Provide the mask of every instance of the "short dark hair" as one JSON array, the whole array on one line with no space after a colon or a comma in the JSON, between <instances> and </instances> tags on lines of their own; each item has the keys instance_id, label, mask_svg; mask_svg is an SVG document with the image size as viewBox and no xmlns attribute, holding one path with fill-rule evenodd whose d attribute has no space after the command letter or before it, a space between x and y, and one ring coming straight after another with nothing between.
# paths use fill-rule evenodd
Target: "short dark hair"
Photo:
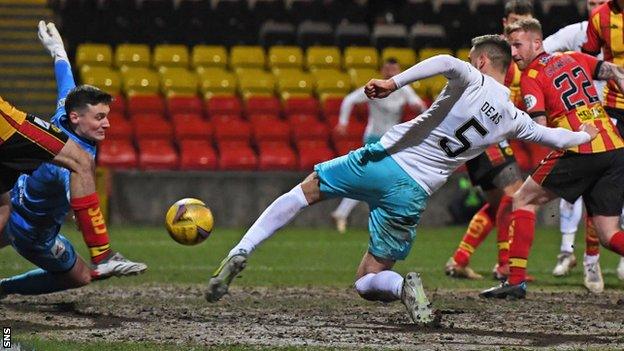
<instances>
[{"instance_id":1,"label":"short dark hair","mask_svg":"<svg viewBox=\"0 0 624 351\"><path fill-rule=\"evenodd\" d=\"M383 63L386 64L399 64L399 61L394 57L387 57L384 61Z\"/></svg>"},{"instance_id":2,"label":"short dark hair","mask_svg":"<svg viewBox=\"0 0 624 351\"><path fill-rule=\"evenodd\" d=\"M490 35L485 35L476 37L472 39L471 44L475 53L485 53L486 55L495 66L503 72L506 72L511 62L511 48L508 42L500 35Z\"/></svg>"},{"instance_id":3,"label":"short dark hair","mask_svg":"<svg viewBox=\"0 0 624 351\"><path fill-rule=\"evenodd\" d=\"M505 3L504 10L504 17L508 17L510 14L525 15L533 15L533 2L530 0L510 0Z\"/></svg>"},{"instance_id":4,"label":"short dark hair","mask_svg":"<svg viewBox=\"0 0 624 351\"><path fill-rule=\"evenodd\" d=\"M100 103L110 105L113 99L111 95L94 86L88 85L81 85L73 88L68 94L65 100L65 109L67 113L76 111L77 112L83 110L89 106L86 105L96 105Z\"/></svg>"}]
</instances>

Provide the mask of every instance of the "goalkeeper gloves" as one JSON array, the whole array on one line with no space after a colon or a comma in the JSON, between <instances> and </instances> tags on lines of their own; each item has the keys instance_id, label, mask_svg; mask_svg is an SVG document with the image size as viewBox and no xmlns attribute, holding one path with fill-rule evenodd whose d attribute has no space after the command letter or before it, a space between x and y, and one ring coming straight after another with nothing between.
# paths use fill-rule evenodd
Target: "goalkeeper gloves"
<instances>
[{"instance_id":1,"label":"goalkeeper gloves","mask_svg":"<svg viewBox=\"0 0 624 351\"><path fill-rule=\"evenodd\" d=\"M49 51L51 55L55 60L62 60L69 61L64 46L63 41L59 33L54 24L51 22L46 25L45 21L40 21L38 25L38 36L43 45Z\"/></svg>"}]
</instances>

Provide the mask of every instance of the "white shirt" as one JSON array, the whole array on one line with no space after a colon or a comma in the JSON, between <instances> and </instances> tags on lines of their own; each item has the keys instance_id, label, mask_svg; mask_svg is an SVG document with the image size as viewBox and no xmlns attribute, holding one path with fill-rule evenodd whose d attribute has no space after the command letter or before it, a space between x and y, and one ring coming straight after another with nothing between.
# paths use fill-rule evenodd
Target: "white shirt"
<instances>
[{"instance_id":1,"label":"white shirt","mask_svg":"<svg viewBox=\"0 0 624 351\"><path fill-rule=\"evenodd\" d=\"M363 87L356 90L347 95L343 100L340 108L339 125L348 125L349 118L354 105L360 103L368 102L369 110L368 122L364 134L365 138L370 135L381 136L393 126L400 122L403 113L403 109L406 104L419 106L424 109L425 105L421 98L418 96L410 86L404 86L385 99L371 100L366 97Z\"/></svg>"},{"instance_id":2,"label":"white shirt","mask_svg":"<svg viewBox=\"0 0 624 351\"><path fill-rule=\"evenodd\" d=\"M584 132L574 132L561 128L547 128L536 123L524 112L516 108L509 99L510 90L492 78L481 73L468 63L447 55L439 55L421 62L393 78L398 87L438 74L443 74L449 81L431 107L412 120L392 127L381 139L381 143L386 150L401 167L430 194L443 185L456 168L483 152L489 145L497 143L509 138L515 138L538 143L554 148L564 149L590 141L590 135Z\"/></svg>"},{"instance_id":3,"label":"white shirt","mask_svg":"<svg viewBox=\"0 0 624 351\"><path fill-rule=\"evenodd\" d=\"M543 48L548 53L571 51L581 52L581 47L587 40L587 31L588 21L583 21L563 27L555 33L549 36L543 40ZM594 85L601 101L604 101L604 89L606 85L606 82L601 80L594 80ZM599 60L603 59L602 51L600 54L596 56Z\"/></svg>"}]
</instances>

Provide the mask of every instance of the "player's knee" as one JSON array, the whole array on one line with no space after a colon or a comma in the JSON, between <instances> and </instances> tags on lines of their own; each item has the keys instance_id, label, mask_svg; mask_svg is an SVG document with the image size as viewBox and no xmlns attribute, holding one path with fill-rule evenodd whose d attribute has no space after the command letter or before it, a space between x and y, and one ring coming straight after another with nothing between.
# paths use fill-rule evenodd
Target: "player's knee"
<instances>
[{"instance_id":1,"label":"player's knee","mask_svg":"<svg viewBox=\"0 0 624 351\"><path fill-rule=\"evenodd\" d=\"M319 179L317 174L314 172L308 176L300 185L303 192L307 201L310 205L321 200L321 196L319 184Z\"/></svg>"},{"instance_id":2,"label":"player's knee","mask_svg":"<svg viewBox=\"0 0 624 351\"><path fill-rule=\"evenodd\" d=\"M91 280L91 272L88 270L83 270L79 276L74 280L75 286L76 287L81 287L90 284Z\"/></svg>"}]
</instances>

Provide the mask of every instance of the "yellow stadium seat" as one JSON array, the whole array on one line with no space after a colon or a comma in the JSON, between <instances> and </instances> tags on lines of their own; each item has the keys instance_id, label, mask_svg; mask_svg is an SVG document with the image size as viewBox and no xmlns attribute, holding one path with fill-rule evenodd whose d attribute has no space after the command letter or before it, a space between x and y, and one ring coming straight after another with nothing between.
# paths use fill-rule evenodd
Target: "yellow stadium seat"
<instances>
[{"instance_id":1,"label":"yellow stadium seat","mask_svg":"<svg viewBox=\"0 0 624 351\"><path fill-rule=\"evenodd\" d=\"M174 96L193 96L197 95L198 83L198 78L196 73L181 67L172 67L160 73L161 85L161 90L165 96L169 97Z\"/></svg>"},{"instance_id":2,"label":"yellow stadium seat","mask_svg":"<svg viewBox=\"0 0 624 351\"><path fill-rule=\"evenodd\" d=\"M347 47L344 51L344 64L346 69L355 68L366 68L377 69L379 65L378 53L376 49L372 47Z\"/></svg>"},{"instance_id":3,"label":"yellow stadium seat","mask_svg":"<svg viewBox=\"0 0 624 351\"><path fill-rule=\"evenodd\" d=\"M435 76L418 81L412 84L412 86L418 95L422 97L426 97L430 99L435 99L439 94L446 84L447 82L446 78L440 75Z\"/></svg>"},{"instance_id":4,"label":"yellow stadium seat","mask_svg":"<svg viewBox=\"0 0 624 351\"><path fill-rule=\"evenodd\" d=\"M110 46L106 44L82 44L77 47L76 53L76 63L79 68L84 65L101 66L111 66L112 62L112 50Z\"/></svg>"},{"instance_id":5,"label":"yellow stadium seat","mask_svg":"<svg viewBox=\"0 0 624 351\"><path fill-rule=\"evenodd\" d=\"M470 49L468 48L462 48L457 50L456 57L463 60L468 62L470 61L469 57Z\"/></svg>"},{"instance_id":6,"label":"yellow stadium seat","mask_svg":"<svg viewBox=\"0 0 624 351\"><path fill-rule=\"evenodd\" d=\"M220 68L207 68L198 74L200 91L206 100L217 95L232 95L236 94L237 88L237 80L235 74Z\"/></svg>"},{"instance_id":7,"label":"yellow stadium seat","mask_svg":"<svg viewBox=\"0 0 624 351\"><path fill-rule=\"evenodd\" d=\"M235 69L240 68L257 68L264 69L266 60L264 51L262 47L258 46L233 46L230 53L230 66Z\"/></svg>"},{"instance_id":8,"label":"yellow stadium seat","mask_svg":"<svg viewBox=\"0 0 624 351\"><path fill-rule=\"evenodd\" d=\"M122 71L122 87L124 92L129 96L137 95L156 94L159 92L160 80L158 74L154 71L148 68L142 67L128 67L126 70Z\"/></svg>"},{"instance_id":9,"label":"yellow stadium seat","mask_svg":"<svg viewBox=\"0 0 624 351\"><path fill-rule=\"evenodd\" d=\"M237 75L240 95L246 98L252 95L273 95L275 91L275 79L274 75L265 71L258 69L246 69L237 71Z\"/></svg>"},{"instance_id":10,"label":"yellow stadium seat","mask_svg":"<svg viewBox=\"0 0 624 351\"><path fill-rule=\"evenodd\" d=\"M323 70L315 72L316 80L316 90L318 97L323 98L327 95L344 95L350 92L351 88L351 84L349 75L340 71L330 70Z\"/></svg>"},{"instance_id":11,"label":"yellow stadium seat","mask_svg":"<svg viewBox=\"0 0 624 351\"><path fill-rule=\"evenodd\" d=\"M306 66L309 70L324 69L341 69L341 57L339 49L336 47L318 46L308 47L306 54Z\"/></svg>"},{"instance_id":12,"label":"yellow stadium seat","mask_svg":"<svg viewBox=\"0 0 624 351\"><path fill-rule=\"evenodd\" d=\"M421 61L434 56L436 55L445 54L453 55L453 51L451 49L447 48L421 48L419 52L419 58Z\"/></svg>"},{"instance_id":13,"label":"yellow stadium seat","mask_svg":"<svg viewBox=\"0 0 624 351\"><path fill-rule=\"evenodd\" d=\"M160 70L161 67L178 67L187 68L189 64L189 55L187 47L184 45L156 45L154 49L153 58L153 65L155 68Z\"/></svg>"},{"instance_id":14,"label":"yellow stadium seat","mask_svg":"<svg viewBox=\"0 0 624 351\"><path fill-rule=\"evenodd\" d=\"M193 47L191 57L191 66L198 72L210 67L211 68L226 68L228 61L227 51L224 46L197 45Z\"/></svg>"},{"instance_id":15,"label":"yellow stadium seat","mask_svg":"<svg viewBox=\"0 0 624 351\"><path fill-rule=\"evenodd\" d=\"M277 89L278 93L283 100L296 96L309 96L313 93L314 85L314 78L310 73L300 72L290 72L292 73L280 75L277 80Z\"/></svg>"},{"instance_id":16,"label":"yellow stadium seat","mask_svg":"<svg viewBox=\"0 0 624 351\"><path fill-rule=\"evenodd\" d=\"M363 86L371 79L376 78L380 78L380 74L378 70L367 68L353 68L348 71L351 81L351 89L353 90L359 88Z\"/></svg>"},{"instance_id":17,"label":"yellow stadium seat","mask_svg":"<svg viewBox=\"0 0 624 351\"><path fill-rule=\"evenodd\" d=\"M413 49L405 48L401 48L387 47L382 52L382 63L386 61L389 58L395 58L399 63L402 69L406 69L412 66L416 63L416 55Z\"/></svg>"},{"instance_id":18,"label":"yellow stadium seat","mask_svg":"<svg viewBox=\"0 0 624 351\"><path fill-rule=\"evenodd\" d=\"M94 66L96 67L87 66L83 66L80 71L81 83L95 86L112 95L118 95L121 89L121 77L119 72L108 67Z\"/></svg>"},{"instance_id":19,"label":"yellow stadium seat","mask_svg":"<svg viewBox=\"0 0 624 351\"><path fill-rule=\"evenodd\" d=\"M268 56L269 68L297 68L301 69L303 65L303 53L301 48L292 46L274 46L269 49Z\"/></svg>"},{"instance_id":20,"label":"yellow stadium seat","mask_svg":"<svg viewBox=\"0 0 624 351\"><path fill-rule=\"evenodd\" d=\"M143 67L149 67L151 62L151 56L149 46L142 44L121 44L117 46L115 53L115 65L120 68L124 69L128 67L138 66Z\"/></svg>"}]
</instances>

